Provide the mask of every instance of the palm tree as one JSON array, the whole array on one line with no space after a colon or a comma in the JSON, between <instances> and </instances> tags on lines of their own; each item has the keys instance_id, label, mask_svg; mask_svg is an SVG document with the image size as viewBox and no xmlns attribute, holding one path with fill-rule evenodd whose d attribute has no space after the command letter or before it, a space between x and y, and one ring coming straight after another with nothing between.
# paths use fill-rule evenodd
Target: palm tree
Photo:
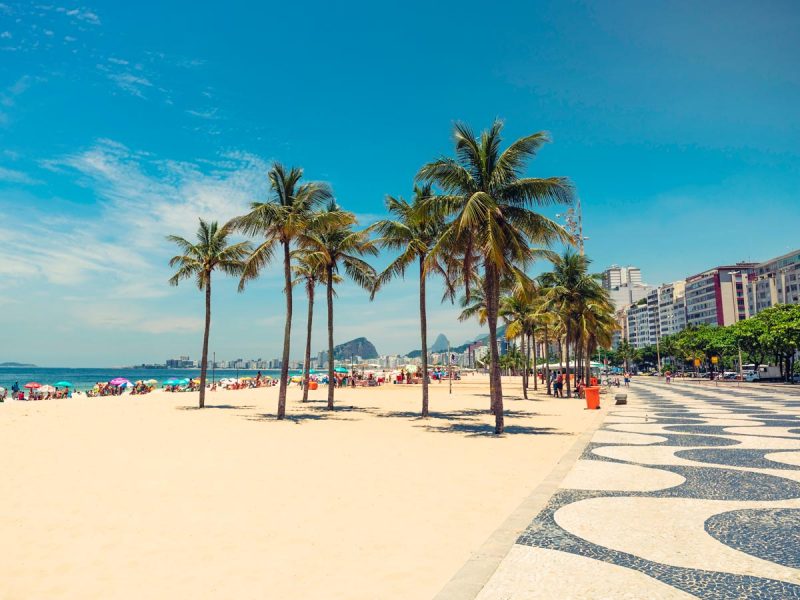
<instances>
[{"instance_id":1,"label":"palm tree","mask_svg":"<svg viewBox=\"0 0 800 600\"><path fill-rule=\"evenodd\" d=\"M305 287L308 303L306 346L305 346L302 401L307 403L309 387L313 314L316 286L325 282L326 267L321 261L317 260L306 251L301 248L292 252L296 259L292 269L295 276L294 285L301 284ZM334 283L341 281L339 276L335 274Z\"/></svg>"},{"instance_id":2,"label":"palm tree","mask_svg":"<svg viewBox=\"0 0 800 600\"><path fill-rule=\"evenodd\" d=\"M287 170L282 164L275 162L268 173L272 197L267 202L253 202L249 213L234 220L235 225L238 229L251 236L260 236L264 239L253 251L247 260L240 281L239 290L243 290L247 281L256 278L271 261L277 243L282 247L285 286L286 310L277 417L282 420L285 416L292 317L291 247L298 235L308 227L313 209L333 197L328 184L317 182L300 183L304 172L296 166Z\"/></svg>"},{"instance_id":3,"label":"palm tree","mask_svg":"<svg viewBox=\"0 0 800 600\"><path fill-rule=\"evenodd\" d=\"M527 389L528 385L527 375L529 364L528 355L526 351L526 338L532 329L531 316L531 305L529 297L521 292L500 298L499 316L503 318L507 325L506 330L506 339L511 340L517 337L521 337L520 353L525 359L525 367L522 372L522 378L523 398L528 399Z\"/></svg>"},{"instance_id":4,"label":"palm tree","mask_svg":"<svg viewBox=\"0 0 800 600\"><path fill-rule=\"evenodd\" d=\"M589 258L567 249L563 255L555 257L553 271L540 275L540 281L547 292L547 308L556 312L564 326L564 356L567 378L566 382L567 396L571 393L570 364L570 344L575 344L576 350L580 345L580 317L588 303L607 300L607 294L598 283L597 276L588 273Z\"/></svg>"},{"instance_id":5,"label":"palm tree","mask_svg":"<svg viewBox=\"0 0 800 600\"><path fill-rule=\"evenodd\" d=\"M324 279L326 286L328 326L328 410L334 410L334 401L333 286L341 265L345 274L358 285L371 291L374 287L377 273L361 256L378 254L378 249L370 239L367 231L354 231L352 226L356 223L355 214L342 210L332 201L327 210L320 216L325 222L321 226L307 228L300 237L300 245L308 254L311 260L318 261L324 266L325 272Z\"/></svg>"},{"instance_id":6,"label":"palm tree","mask_svg":"<svg viewBox=\"0 0 800 600\"><path fill-rule=\"evenodd\" d=\"M515 141L504 151L500 152L502 123L497 121L477 138L466 124L457 123L454 129L456 158L441 158L423 166L417 176L419 180L438 185L443 192L429 201L434 210L451 219L433 250L434 255L464 255L464 272L472 272L472 256L477 256L483 271L490 344L490 386L496 433L501 434L504 428L503 406L498 349L496 343L501 278L515 267L524 268L531 259L531 245L546 246L557 240L572 242L571 236L555 222L529 208L554 203L569 203L572 198L571 184L564 178L530 178L521 176L528 162L548 139L545 133L535 133ZM467 296L470 291L467 277Z\"/></svg>"},{"instance_id":7,"label":"palm tree","mask_svg":"<svg viewBox=\"0 0 800 600\"><path fill-rule=\"evenodd\" d=\"M208 223L200 218L197 233L197 243L193 243L178 235L171 235L166 238L177 245L182 253L173 257L168 264L179 268L169 280L170 285L177 286L182 279L194 278L199 289L205 292L205 318L201 365L199 407L204 408L207 376L208 346L211 317L211 294L212 272L217 269L227 274L238 275L242 272L245 258L251 250L250 243L244 242L230 244L228 239L232 231L231 223L227 223L221 227L215 222Z\"/></svg>"},{"instance_id":8,"label":"palm tree","mask_svg":"<svg viewBox=\"0 0 800 600\"><path fill-rule=\"evenodd\" d=\"M426 279L434 271L447 276L444 268L437 262L427 260L431 248L437 241L444 227L444 219L439 215L428 215L425 203L431 195L431 185L414 186L414 197L411 203L401 198L387 197L387 210L396 218L383 220L372 225L369 230L378 233L378 238L374 241L384 248L401 251L400 255L390 263L377 278L372 297L379 288L396 276L404 277L406 269L415 262L419 264L419 301L422 369L422 417L429 417L428 380L427 374L428 364L426 297Z\"/></svg>"}]
</instances>

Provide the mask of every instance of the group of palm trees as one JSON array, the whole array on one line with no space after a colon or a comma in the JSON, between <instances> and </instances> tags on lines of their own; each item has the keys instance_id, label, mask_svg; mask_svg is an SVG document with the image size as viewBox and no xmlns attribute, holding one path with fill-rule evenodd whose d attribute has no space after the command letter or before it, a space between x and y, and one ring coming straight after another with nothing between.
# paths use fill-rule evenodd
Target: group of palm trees
<instances>
[{"instance_id":1,"label":"group of palm trees","mask_svg":"<svg viewBox=\"0 0 800 600\"><path fill-rule=\"evenodd\" d=\"M422 373L427 373L426 279L437 274L444 280L445 298L452 301L461 289L465 306L480 305L481 320L488 325L490 339L496 339L501 316L509 322L506 334L522 337L528 348L541 331L546 347L549 339L563 339L568 361L570 345L587 361L594 347L607 341L597 324L608 320L608 298L595 289L596 279L586 273L587 258L568 252L559 257L545 249L556 242L573 244L573 235L534 209L545 205L571 203L573 191L566 177L534 178L522 176L529 161L549 138L542 132L520 138L501 151L502 122L498 121L478 136L463 123L454 126L455 156L436 159L418 170L412 200L389 197L386 204L390 217L358 230L355 215L339 207L328 184L302 181L303 170L274 164L268 173L272 196L266 202L253 202L248 213L221 226L201 220L196 243L170 235L182 252L169 263L179 268L170 281L175 286L183 278L194 278L206 297L206 317L201 365L200 406L204 407L211 295L211 277L214 270L238 276L240 289L264 272L278 250L282 253L286 312L277 419L285 418L292 319L292 292L294 285L304 285L309 302L305 356L303 400L307 400L313 306L316 285L326 286L328 333L328 378L334 381L333 309L334 287L346 276L369 292L371 299L391 279L402 276L414 264L419 280L420 330ZM490 408L495 417L495 433L503 433L504 417L499 350L496 344L489 344ZM380 274L363 258L377 255L381 248L399 253ZM553 260L554 270L534 281L525 272L540 257ZM422 377L422 416L429 416L427 377ZM252 238L254 242L230 242L234 231ZM328 409L334 409L334 385L328 385ZM546 321L558 315L559 323Z\"/></svg>"}]
</instances>

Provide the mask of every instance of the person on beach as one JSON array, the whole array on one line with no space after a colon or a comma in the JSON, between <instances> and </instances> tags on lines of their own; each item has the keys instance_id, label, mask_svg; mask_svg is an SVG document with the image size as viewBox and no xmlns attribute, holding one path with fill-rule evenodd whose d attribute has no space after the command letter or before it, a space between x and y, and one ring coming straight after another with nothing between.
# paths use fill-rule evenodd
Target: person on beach
<instances>
[{"instance_id":1,"label":"person on beach","mask_svg":"<svg viewBox=\"0 0 800 600\"><path fill-rule=\"evenodd\" d=\"M665 373L665 379L667 384L669 384L671 381L671 371L667 370Z\"/></svg>"},{"instance_id":2,"label":"person on beach","mask_svg":"<svg viewBox=\"0 0 800 600\"><path fill-rule=\"evenodd\" d=\"M563 374L559 371L555 379L553 386L554 392L554 396L559 398L563 397L562 391L563 387Z\"/></svg>"},{"instance_id":3,"label":"person on beach","mask_svg":"<svg viewBox=\"0 0 800 600\"><path fill-rule=\"evenodd\" d=\"M624 375L624 385L625 387L629 387L630 381L630 377L631 377L629 372L625 372Z\"/></svg>"}]
</instances>

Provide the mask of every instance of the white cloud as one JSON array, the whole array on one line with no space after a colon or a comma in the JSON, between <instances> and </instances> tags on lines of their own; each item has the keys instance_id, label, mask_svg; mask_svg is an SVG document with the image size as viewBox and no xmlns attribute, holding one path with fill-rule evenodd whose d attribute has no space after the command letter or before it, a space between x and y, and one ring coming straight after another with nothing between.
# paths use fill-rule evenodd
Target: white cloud
<instances>
[{"instance_id":1,"label":"white cloud","mask_svg":"<svg viewBox=\"0 0 800 600\"><path fill-rule=\"evenodd\" d=\"M119 59L114 57L108 57L108 62L119 65L128 65L129 61L123 59Z\"/></svg>"},{"instance_id":2,"label":"white cloud","mask_svg":"<svg viewBox=\"0 0 800 600\"><path fill-rule=\"evenodd\" d=\"M14 183L28 185L32 185L41 183L24 172L10 169L0 166L0 182Z\"/></svg>"},{"instance_id":3,"label":"white cloud","mask_svg":"<svg viewBox=\"0 0 800 600\"><path fill-rule=\"evenodd\" d=\"M143 93L145 89L154 86L147 78L129 73L109 73L108 76L119 88L133 95L141 98L145 97Z\"/></svg>"},{"instance_id":4,"label":"white cloud","mask_svg":"<svg viewBox=\"0 0 800 600\"><path fill-rule=\"evenodd\" d=\"M12 38L12 34L8 31L2 31L4 32L0 33L0 39L10 39Z\"/></svg>"},{"instance_id":5,"label":"white cloud","mask_svg":"<svg viewBox=\"0 0 800 600\"><path fill-rule=\"evenodd\" d=\"M57 213L53 203L45 213L30 209L20 210L15 202L13 218L7 215L3 222L12 223L19 233L8 241L4 250L10 256L4 270L13 269L13 276L43 280L55 286L80 286L103 298L152 299L169 294L167 258L175 252L164 236L172 233L192 238L199 218L224 221L245 211L250 201L266 194L266 162L248 154L227 154L219 161L208 163L206 172L189 163L159 160L145 153L137 153L114 141L102 140L90 149L43 163L42 167L77 177L77 182L99 199L96 214L77 218L67 212Z\"/></svg>"}]
</instances>

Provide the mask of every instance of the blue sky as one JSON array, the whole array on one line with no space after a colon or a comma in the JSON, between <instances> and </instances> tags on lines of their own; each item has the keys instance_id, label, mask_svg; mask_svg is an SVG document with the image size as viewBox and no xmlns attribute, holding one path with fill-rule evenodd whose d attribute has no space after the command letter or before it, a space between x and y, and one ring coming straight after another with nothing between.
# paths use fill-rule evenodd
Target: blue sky
<instances>
[{"instance_id":1,"label":"blue sky","mask_svg":"<svg viewBox=\"0 0 800 600\"><path fill-rule=\"evenodd\" d=\"M193 287L168 288L166 233L193 234L198 216L223 220L242 212L249 201L266 195L265 173L272 159L304 167L309 178L330 181L341 204L357 213L365 224L382 214L385 194L407 195L419 165L450 150L452 121L463 120L480 130L501 116L508 139L545 129L554 139L531 164L530 175L569 175L583 201L587 250L598 270L610 263L637 264L650 284L670 281L718 264L778 255L800 246L798 227L800 192L800 6L795 2L695 2L343 3L182 3L156 2L79 4L5 1L0 4L0 322L5 342L0 358L48 365L117 365L199 353L202 298ZM277 266L241 295L230 280L216 285L212 345L218 357L276 357L280 352L283 312ZM343 286L337 301L337 342L366 334L383 353L408 351L417 346L416 285L411 279L391 285L373 304L353 286ZM433 293L429 329L460 343L479 332L477 325L456 323L457 308L439 304ZM293 356L300 357L306 306L298 292ZM315 351L325 343L321 326L315 336ZM316 323L325 323L321 302Z\"/></svg>"}]
</instances>

